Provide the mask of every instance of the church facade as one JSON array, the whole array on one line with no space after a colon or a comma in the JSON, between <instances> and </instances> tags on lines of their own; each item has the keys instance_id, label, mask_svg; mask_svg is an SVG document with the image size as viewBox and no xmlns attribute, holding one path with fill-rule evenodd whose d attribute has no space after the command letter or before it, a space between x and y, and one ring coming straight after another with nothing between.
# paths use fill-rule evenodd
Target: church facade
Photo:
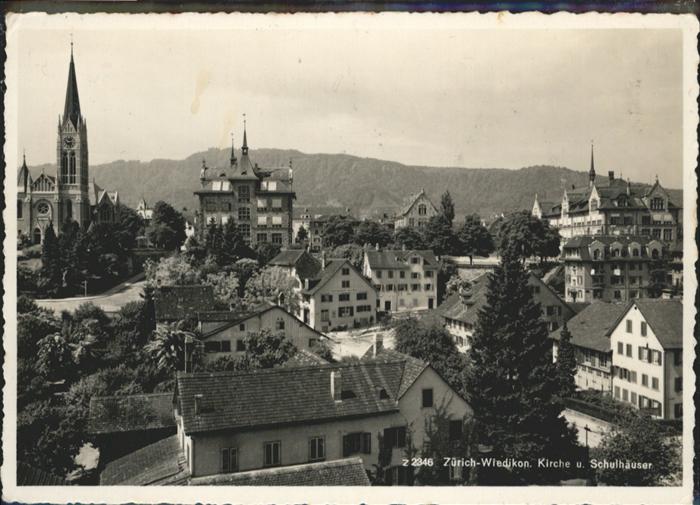
<instances>
[{"instance_id":1,"label":"church facade","mask_svg":"<svg viewBox=\"0 0 700 505\"><path fill-rule=\"evenodd\" d=\"M207 226L213 224L224 225L231 221L236 224L241 235L251 246L266 242L286 248L293 243L292 231L294 191L292 186L293 182L293 172L291 168L265 170L252 163L248 155L247 134L244 126L243 144L241 150L241 160L237 159L233 145L229 166L221 168L212 168L203 163L200 175L200 188L194 192L199 200L199 209L196 221L199 233L204 233Z\"/></svg>"},{"instance_id":2,"label":"church facade","mask_svg":"<svg viewBox=\"0 0 700 505\"><path fill-rule=\"evenodd\" d=\"M55 175L48 174L43 171L34 179L24 160L18 175L17 219L19 234L27 236L35 245L42 242L47 227L52 226L56 235L67 221L75 221L85 230L91 223L113 222L117 219L119 208L119 197L117 192L107 192L89 179L88 143L87 122L81 113L73 53L71 47L71 55L63 116L59 116L56 145L57 153L57 163Z\"/></svg>"}]
</instances>

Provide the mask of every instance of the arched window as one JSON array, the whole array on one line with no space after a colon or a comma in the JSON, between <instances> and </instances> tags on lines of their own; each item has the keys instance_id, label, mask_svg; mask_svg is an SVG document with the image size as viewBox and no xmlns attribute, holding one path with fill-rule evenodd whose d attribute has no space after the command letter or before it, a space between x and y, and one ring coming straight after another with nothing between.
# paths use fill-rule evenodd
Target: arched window
<instances>
[{"instance_id":1,"label":"arched window","mask_svg":"<svg viewBox=\"0 0 700 505\"><path fill-rule=\"evenodd\" d=\"M38 244L41 243L41 231L38 227L34 229L33 234L33 242L34 244Z\"/></svg>"},{"instance_id":2,"label":"arched window","mask_svg":"<svg viewBox=\"0 0 700 505\"><path fill-rule=\"evenodd\" d=\"M654 210L663 210L664 208L664 201L662 198L656 197L651 200L651 209Z\"/></svg>"},{"instance_id":3,"label":"arched window","mask_svg":"<svg viewBox=\"0 0 700 505\"><path fill-rule=\"evenodd\" d=\"M70 184L75 184L76 182L76 164L75 153L71 152L69 156L69 160L68 183Z\"/></svg>"},{"instance_id":4,"label":"arched window","mask_svg":"<svg viewBox=\"0 0 700 505\"><path fill-rule=\"evenodd\" d=\"M67 183L68 181L68 158L67 153L63 152L61 158L61 168L60 172L61 177L60 179L62 183Z\"/></svg>"}]
</instances>

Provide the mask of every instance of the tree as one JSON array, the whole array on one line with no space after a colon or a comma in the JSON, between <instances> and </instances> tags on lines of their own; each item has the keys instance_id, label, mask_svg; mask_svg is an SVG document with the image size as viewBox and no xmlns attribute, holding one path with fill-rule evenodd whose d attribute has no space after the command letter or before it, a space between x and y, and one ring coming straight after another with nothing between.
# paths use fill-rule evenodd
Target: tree
<instances>
[{"instance_id":1,"label":"tree","mask_svg":"<svg viewBox=\"0 0 700 505\"><path fill-rule=\"evenodd\" d=\"M561 384L561 394L564 398L571 397L576 390L575 379L577 368L575 349L571 341L571 334L565 321L561 330L557 356L557 371Z\"/></svg>"},{"instance_id":2,"label":"tree","mask_svg":"<svg viewBox=\"0 0 700 505\"><path fill-rule=\"evenodd\" d=\"M295 345L281 332L274 333L268 329L264 329L256 333L249 333L244 339L244 343L246 351L244 357L247 362L250 369L269 368L283 364L293 356L297 351Z\"/></svg>"},{"instance_id":3,"label":"tree","mask_svg":"<svg viewBox=\"0 0 700 505\"><path fill-rule=\"evenodd\" d=\"M356 268L362 271L362 267L364 256L364 248L356 244L347 244L339 246L332 250L331 257L336 258L342 258L346 259Z\"/></svg>"},{"instance_id":4,"label":"tree","mask_svg":"<svg viewBox=\"0 0 700 505\"><path fill-rule=\"evenodd\" d=\"M157 264L147 260L144 266L147 284L153 287L180 285L192 285L201 283L201 272L188 263L187 258L183 255L175 255L161 258Z\"/></svg>"},{"instance_id":5,"label":"tree","mask_svg":"<svg viewBox=\"0 0 700 505\"><path fill-rule=\"evenodd\" d=\"M150 241L158 247L165 249L171 250L179 248L184 242L186 237L185 230L185 220L181 213L175 210L172 206L167 203L159 200L154 206L151 228L148 235Z\"/></svg>"},{"instance_id":6,"label":"tree","mask_svg":"<svg viewBox=\"0 0 700 505\"><path fill-rule=\"evenodd\" d=\"M322 231L323 242L323 246L327 248L334 248L346 244L352 243L354 238L354 231L357 223L353 218L346 216L336 216L338 215L329 217Z\"/></svg>"},{"instance_id":7,"label":"tree","mask_svg":"<svg viewBox=\"0 0 700 505\"><path fill-rule=\"evenodd\" d=\"M533 256L538 256L542 263L545 258L559 256L560 237L558 231L526 211L510 214L498 225L498 248L501 255L508 254L513 257L518 257L522 262Z\"/></svg>"},{"instance_id":8,"label":"tree","mask_svg":"<svg viewBox=\"0 0 700 505\"><path fill-rule=\"evenodd\" d=\"M257 261L247 258L242 258L234 263L230 270L236 275L239 282L238 291L239 298L244 298L245 288L249 279L261 269Z\"/></svg>"},{"instance_id":9,"label":"tree","mask_svg":"<svg viewBox=\"0 0 700 505\"><path fill-rule=\"evenodd\" d=\"M402 227L395 231L393 239L394 244L399 248L405 247L405 249L414 250L428 249L424 235L414 228L408 227Z\"/></svg>"},{"instance_id":10,"label":"tree","mask_svg":"<svg viewBox=\"0 0 700 505\"><path fill-rule=\"evenodd\" d=\"M35 301L31 298L25 295L20 295L17 299L17 310L18 314L24 314L36 312L39 308Z\"/></svg>"},{"instance_id":11,"label":"tree","mask_svg":"<svg viewBox=\"0 0 700 505\"><path fill-rule=\"evenodd\" d=\"M332 350L327 340L325 339L319 339L314 341L313 345L310 347L310 351L330 363L336 362L335 361Z\"/></svg>"},{"instance_id":12,"label":"tree","mask_svg":"<svg viewBox=\"0 0 700 505\"><path fill-rule=\"evenodd\" d=\"M452 260L442 257L439 262L439 268L437 276L437 292L438 302L442 303L447 295L447 285L449 281L455 278L455 276L459 276L457 265Z\"/></svg>"},{"instance_id":13,"label":"tree","mask_svg":"<svg viewBox=\"0 0 700 505\"><path fill-rule=\"evenodd\" d=\"M649 416L628 408L610 431L605 435L594 454L596 459L608 461L643 462L651 463L648 468L596 468L597 481L610 486L656 486L665 484L667 480L677 480L677 474L680 469L680 445L675 437L667 437L660 423Z\"/></svg>"},{"instance_id":14,"label":"tree","mask_svg":"<svg viewBox=\"0 0 700 505\"><path fill-rule=\"evenodd\" d=\"M455 210L453 201L449 191L444 191L446 192L442 194L440 204L440 214L451 227L453 223L455 215Z\"/></svg>"},{"instance_id":15,"label":"tree","mask_svg":"<svg viewBox=\"0 0 700 505\"><path fill-rule=\"evenodd\" d=\"M241 302L238 291L239 283L238 279L234 273L230 272L209 273L203 281L203 284L212 286L214 291L214 296L217 304L226 310L233 310L240 307Z\"/></svg>"},{"instance_id":16,"label":"tree","mask_svg":"<svg viewBox=\"0 0 700 505\"><path fill-rule=\"evenodd\" d=\"M368 245L379 245L382 249L392 242L392 231L386 226L376 222L367 220L368 221L362 221L356 228L354 236L354 242L360 246Z\"/></svg>"},{"instance_id":17,"label":"tree","mask_svg":"<svg viewBox=\"0 0 700 505\"><path fill-rule=\"evenodd\" d=\"M56 295L59 291L62 285L62 276L61 253L59 247L58 240L54 232L53 227L50 223L46 228L44 234L44 239L42 243L41 260L42 264L40 274L40 279L44 291L50 295Z\"/></svg>"},{"instance_id":18,"label":"tree","mask_svg":"<svg viewBox=\"0 0 700 505\"><path fill-rule=\"evenodd\" d=\"M145 223L139 214L133 209L124 205L120 205L118 209L115 231L115 239L123 250L128 251L134 248L136 242L136 238L144 233Z\"/></svg>"},{"instance_id":19,"label":"tree","mask_svg":"<svg viewBox=\"0 0 700 505\"><path fill-rule=\"evenodd\" d=\"M532 460L542 457L571 460L572 454L576 454L575 434L560 416L563 409L561 385L552 357L547 328L541 317L541 306L534 300L528 285L528 276L520 256L505 254L488 280L487 304L479 312L476 326L467 355L471 365L466 374L466 393L476 419L479 440L493 447L493 457ZM533 466L529 468L513 468L508 471L480 469L480 483L504 484L521 483L536 484L557 482L568 475L564 470L560 472Z\"/></svg>"},{"instance_id":20,"label":"tree","mask_svg":"<svg viewBox=\"0 0 700 505\"><path fill-rule=\"evenodd\" d=\"M272 260L276 256L278 255L281 249L281 245L272 244L268 242L261 242L256 245L255 252L260 266L264 266Z\"/></svg>"},{"instance_id":21,"label":"tree","mask_svg":"<svg viewBox=\"0 0 700 505\"><path fill-rule=\"evenodd\" d=\"M90 319L97 320L99 324L103 327L107 326L110 322L110 319L103 309L90 302L84 302L76 308L73 314L73 320L77 323Z\"/></svg>"},{"instance_id":22,"label":"tree","mask_svg":"<svg viewBox=\"0 0 700 505\"><path fill-rule=\"evenodd\" d=\"M298 281L283 269L279 267L268 267L252 275L246 284L244 298L244 303L249 307L254 307L266 302L282 306L289 312L293 314L298 312L300 302L299 295L296 289Z\"/></svg>"},{"instance_id":23,"label":"tree","mask_svg":"<svg viewBox=\"0 0 700 505\"><path fill-rule=\"evenodd\" d=\"M456 272L449 280L446 284L445 291L445 298L457 293L461 290L470 288L472 284L471 281L464 279Z\"/></svg>"},{"instance_id":24,"label":"tree","mask_svg":"<svg viewBox=\"0 0 700 505\"><path fill-rule=\"evenodd\" d=\"M470 215L465 218L465 222L459 230L457 234L459 240L461 252L469 256L470 264L473 263L473 255L486 256L494 251L494 245L491 236L486 227L482 225L478 215Z\"/></svg>"},{"instance_id":25,"label":"tree","mask_svg":"<svg viewBox=\"0 0 700 505\"><path fill-rule=\"evenodd\" d=\"M451 222L441 215L437 215L430 218L424 230L424 236L427 247L432 250L437 256L448 255L459 253L460 242L452 227Z\"/></svg>"},{"instance_id":26,"label":"tree","mask_svg":"<svg viewBox=\"0 0 700 505\"><path fill-rule=\"evenodd\" d=\"M193 333L182 329L180 324L164 324L157 327L150 340L146 345L144 349L156 366L158 370L170 374L185 369L186 352L192 352L193 362L198 341Z\"/></svg>"},{"instance_id":27,"label":"tree","mask_svg":"<svg viewBox=\"0 0 700 505\"><path fill-rule=\"evenodd\" d=\"M305 243L308 239L308 232L304 226L303 225L298 228L296 239L295 242L299 244L301 244Z\"/></svg>"},{"instance_id":28,"label":"tree","mask_svg":"<svg viewBox=\"0 0 700 505\"><path fill-rule=\"evenodd\" d=\"M23 358L32 359L36 358L39 341L48 336L60 333L61 329L61 323L52 312L45 309L38 308L30 312L18 314L17 323L17 333L18 357Z\"/></svg>"},{"instance_id":29,"label":"tree","mask_svg":"<svg viewBox=\"0 0 700 505\"><path fill-rule=\"evenodd\" d=\"M451 336L443 327L433 323L428 323L412 318L406 318L398 322L395 327L395 350L430 363L435 369L450 385L453 389L459 392L464 392L464 373L468 366L468 362L464 354L458 352Z\"/></svg>"},{"instance_id":30,"label":"tree","mask_svg":"<svg viewBox=\"0 0 700 505\"><path fill-rule=\"evenodd\" d=\"M72 371L72 354L70 346L64 337L60 333L43 337L38 343L38 350L36 356L36 368L39 373L49 381L57 381L66 378Z\"/></svg>"}]
</instances>

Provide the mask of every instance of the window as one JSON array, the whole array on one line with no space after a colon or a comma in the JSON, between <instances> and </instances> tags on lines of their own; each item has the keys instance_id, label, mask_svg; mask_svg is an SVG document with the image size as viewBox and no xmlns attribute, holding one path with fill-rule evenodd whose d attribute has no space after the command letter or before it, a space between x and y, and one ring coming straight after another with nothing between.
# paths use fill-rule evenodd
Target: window
<instances>
[{"instance_id":1,"label":"window","mask_svg":"<svg viewBox=\"0 0 700 505\"><path fill-rule=\"evenodd\" d=\"M248 186L243 186L239 187L239 201L242 203L249 203L250 199L250 187Z\"/></svg>"},{"instance_id":2,"label":"window","mask_svg":"<svg viewBox=\"0 0 700 505\"><path fill-rule=\"evenodd\" d=\"M267 200L263 198L257 198L257 208L260 209L265 209L267 206Z\"/></svg>"},{"instance_id":3,"label":"window","mask_svg":"<svg viewBox=\"0 0 700 505\"><path fill-rule=\"evenodd\" d=\"M628 401L629 399L629 394L627 389L623 388L622 391L622 397L623 401Z\"/></svg>"},{"instance_id":4,"label":"window","mask_svg":"<svg viewBox=\"0 0 700 505\"><path fill-rule=\"evenodd\" d=\"M631 392L630 395L630 402L635 405L637 405L638 400L637 395L637 393L633 392Z\"/></svg>"},{"instance_id":5,"label":"window","mask_svg":"<svg viewBox=\"0 0 700 505\"><path fill-rule=\"evenodd\" d=\"M280 245L283 243L283 239L282 234L278 233L272 233L271 236L271 240L272 244L276 245Z\"/></svg>"},{"instance_id":6,"label":"window","mask_svg":"<svg viewBox=\"0 0 700 505\"><path fill-rule=\"evenodd\" d=\"M635 371L630 371L629 376L629 381L633 383L637 383L637 372Z\"/></svg>"},{"instance_id":7,"label":"window","mask_svg":"<svg viewBox=\"0 0 700 505\"><path fill-rule=\"evenodd\" d=\"M679 392L682 391L682 377L676 377L674 380L674 388L675 392Z\"/></svg>"},{"instance_id":8,"label":"window","mask_svg":"<svg viewBox=\"0 0 700 505\"><path fill-rule=\"evenodd\" d=\"M657 390L659 389L659 382L658 378L654 377L652 377L652 381L651 384L652 389Z\"/></svg>"},{"instance_id":9,"label":"window","mask_svg":"<svg viewBox=\"0 0 700 505\"><path fill-rule=\"evenodd\" d=\"M651 356L652 362L653 363L657 365L661 365L662 364L661 353L660 351L652 350L654 351L649 351L651 352Z\"/></svg>"},{"instance_id":10,"label":"window","mask_svg":"<svg viewBox=\"0 0 700 505\"><path fill-rule=\"evenodd\" d=\"M632 345L630 344L626 344L626 356L628 357L632 357Z\"/></svg>"},{"instance_id":11,"label":"window","mask_svg":"<svg viewBox=\"0 0 700 505\"><path fill-rule=\"evenodd\" d=\"M257 233L256 237L256 241L259 243L262 243L267 242L267 234L265 233Z\"/></svg>"},{"instance_id":12,"label":"window","mask_svg":"<svg viewBox=\"0 0 700 505\"><path fill-rule=\"evenodd\" d=\"M323 437L313 437L309 439L309 461L319 461L325 459L325 441Z\"/></svg>"},{"instance_id":13,"label":"window","mask_svg":"<svg viewBox=\"0 0 700 505\"><path fill-rule=\"evenodd\" d=\"M645 337L647 336L647 323L645 322L641 322L641 335Z\"/></svg>"},{"instance_id":14,"label":"window","mask_svg":"<svg viewBox=\"0 0 700 505\"><path fill-rule=\"evenodd\" d=\"M17 217L18 219L22 219L23 217L23 203L21 200L17 200Z\"/></svg>"},{"instance_id":15,"label":"window","mask_svg":"<svg viewBox=\"0 0 700 505\"><path fill-rule=\"evenodd\" d=\"M419 284L411 284L411 290L414 291L420 291L421 289L421 285Z\"/></svg>"},{"instance_id":16,"label":"window","mask_svg":"<svg viewBox=\"0 0 700 505\"><path fill-rule=\"evenodd\" d=\"M396 427L388 428L384 429L384 448L401 448L406 446L406 426Z\"/></svg>"},{"instance_id":17,"label":"window","mask_svg":"<svg viewBox=\"0 0 700 505\"><path fill-rule=\"evenodd\" d=\"M341 269L341 274L345 276L345 275L349 275L350 271L350 269L345 267Z\"/></svg>"},{"instance_id":18,"label":"window","mask_svg":"<svg viewBox=\"0 0 700 505\"><path fill-rule=\"evenodd\" d=\"M463 422L460 420L449 420L449 441L458 441L462 439L463 433Z\"/></svg>"},{"instance_id":19,"label":"window","mask_svg":"<svg viewBox=\"0 0 700 505\"><path fill-rule=\"evenodd\" d=\"M674 406L674 417L678 419L678 418L682 418L683 414L682 403L676 403Z\"/></svg>"},{"instance_id":20,"label":"window","mask_svg":"<svg viewBox=\"0 0 700 505\"><path fill-rule=\"evenodd\" d=\"M245 237L249 237L250 235L250 224L246 223L243 223L238 225L238 227L239 233Z\"/></svg>"},{"instance_id":21,"label":"window","mask_svg":"<svg viewBox=\"0 0 700 505\"><path fill-rule=\"evenodd\" d=\"M367 298L367 292L358 292L356 296L357 300L366 300Z\"/></svg>"},{"instance_id":22,"label":"window","mask_svg":"<svg viewBox=\"0 0 700 505\"><path fill-rule=\"evenodd\" d=\"M267 225L267 216L263 215L258 215L257 220L257 225L261 227L263 227Z\"/></svg>"},{"instance_id":23,"label":"window","mask_svg":"<svg viewBox=\"0 0 700 505\"><path fill-rule=\"evenodd\" d=\"M420 264L421 260L422 259L418 256L413 256L410 261L412 265L413 264Z\"/></svg>"},{"instance_id":24,"label":"window","mask_svg":"<svg viewBox=\"0 0 700 505\"><path fill-rule=\"evenodd\" d=\"M238 471L238 465L237 448L221 448L221 473L230 473Z\"/></svg>"},{"instance_id":25,"label":"window","mask_svg":"<svg viewBox=\"0 0 700 505\"><path fill-rule=\"evenodd\" d=\"M642 385L646 387L648 387L648 375L646 374L642 374L641 381Z\"/></svg>"},{"instance_id":26,"label":"window","mask_svg":"<svg viewBox=\"0 0 700 505\"><path fill-rule=\"evenodd\" d=\"M272 206L273 210L281 210L282 208L282 199L280 198L273 198L272 201ZM274 188L269 188L272 189Z\"/></svg>"},{"instance_id":27,"label":"window","mask_svg":"<svg viewBox=\"0 0 700 505\"><path fill-rule=\"evenodd\" d=\"M433 406L433 390L434 389L431 388L427 389L423 389L422 392L422 407L425 408L429 408Z\"/></svg>"},{"instance_id":28,"label":"window","mask_svg":"<svg viewBox=\"0 0 700 505\"><path fill-rule=\"evenodd\" d=\"M349 288L350 286L350 281L348 280L345 280L341 281L341 287L344 288Z\"/></svg>"},{"instance_id":29,"label":"window","mask_svg":"<svg viewBox=\"0 0 700 505\"><path fill-rule=\"evenodd\" d=\"M626 321L626 332L628 333L632 333L633 325L633 324L632 320L628 319Z\"/></svg>"},{"instance_id":30,"label":"window","mask_svg":"<svg viewBox=\"0 0 700 505\"><path fill-rule=\"evenodd\" d=\"M338 317L350 317L354 315L354 308L352 307L340 307L338 310Z\"/></svg>"},{"instance_id":31,"label":"window","mask_svg":"<svg viewBox=\"0 0 700 505\"><path fill-rule=\"evenodd\" d=\"M653 210L663 210L664 208L664 202L662 198L661 198L656 197L651 200L650 204L650 208Z\"/></svg>"},{"instance_id":32,"label":"window","mask_svg":"<svg viewBox=\"0 0 700 505\"><path fill-rule=\"evenodd\" d=\"M427 215L427 208L425 204L420 204L418 207L418 214L422 216Z\"/></svg>"},{"instance_id":33,"label":"window","mask_svg":"<svg viewBox=\"0 0 700 505\"><path fill-rule=\"evenodd\" d=\"M245 331L245 323L240 323L239 326L239 331Z\"/></svg>"},{"instance_id":34,"label":"window","mask_svg":"<svg viewBox=\"0 0 700 505\"><path fill-rule=\"evenodd\" d=\"M338 297L339 301L349 301L350 299L350 294L348 293L340 293Z\"/></svg>"},{"instance_id":35,"label":"window","mask_svg":"<svg viewBox=\"0 0 700 505\"><path fill-rule=\"evenodd\" d=\"M278 318L276 321L276 330L284 330L285 328L285 322L282 318Z\"/></svg>"},{"instance_id":36,"label":"window","mask_svg":"<svg viewBox=\"0 0 700 505\"><path fill-rule=\"evenodd\" d=\"M376 277L379 279L383 278L382 277L382 271L380 270L376 270Z\"/></svg>"},{"instance_id":37,"label":"window","mask_svg":"<svg viewBox=\"0 0 700 505\"><path fill-rule=\"evenodd\" d=\"M272 218L272 227L275 228L280 228L282 225L282 216L277 216L273 215Z\"/></svg>"},{"instance_id":38,"label":"window","mask_svg":"<svg viewBox=\"0 0 700 505\"><path fill-rule=\"evenodd\" d=\"M236 342L236 351L239 352L244 352L245 350L245 343L243 339L237 339Z\"/></svg>"},{"instance_id":39,"label":"window","mask_svg":"<svg viewBox=\"0 0 700 505\"><path fill-rule=\"evenodd\" d=\"M393 279L394 277L394 272L393 270L389 270L388 273L388 277L389 279Z\"/></svg>"},{"instance_id":40,"label":"window","mask_svg":"<svg viewBox=\"0 0 700 505\"><path fill-rule=\"evenodd\" d=\"M405 277L405 270L404 272L403 270L399 272L399 277L402 279L406 278Z\"/></svg>"},{"instance_id":41,"label":"window","mask_svg":"<svg viewBox=\"0 0 700 505\"><path fill-rule=\"evenodd\" d=\"M332 302L333 300L333 295L331 294L322 294L321 297L321 302L325 303Z\"/></svg>"},{"instance_id":42,"label":"window","mask_svg":"<svg viewBox=\"0 0 700 505\"><path fill-rule=\"evenodd\" d=\"M268 442L264 443L264 458L263 465L267 467L272 466L276 466L281 464L281 441L275 441L273 442Z\"/></svg>"},{"instance_id":43,"label":"window","mask_svg":"<svg viewBox=\"0 0 700 505\"><path fill-rule=\"evenodd\" d=\"M38 214L43 215L45 215L49 213L50 208L47 202L40 202L37 206L37 210Z\"/></svg>"},{"instance_id":44,"label":"window","mask_svg":"<svg viewBox=\"0 0 700 505\"><path fill-rule=\"evenodd\" d=\"M250 220L250 208L248 207L239 207L238 210L238 219L241 220Z\"/></svg>"},{"instance_id":45,"label":"window","mask_svg":"<svg viewBox=\"0 0 700 505\"><path fill-rule=\"evenodd\" d=\"M624 346L622 342L618 342L617 345L617 353L621 355L623 354L623 348Z\"/></svg>"},{"instance_id":46,"label":"window","mask_svg":"<svg viewBox=\"0 0 700 505\"><path fill-rule=\"evenodd\" d=\"M205 352L211 353L212 352L220 352L221 350L221 346L219 341L205 341L204 344L204 348Z\"/></svg>"},{"instance_id":47,"label":"window","mask_svg":"<svg viewBox=\"0 0 700 505\"><path fill-rule=\"evenodd\" d=\"M371 433L359 433L351 433L343 436L343 457L347 457L353 454L361 453L366 454L371 454Z\"/></svg>"},{"instance_id":48,"label":"window","mask_svg":"<svg viewBox=\"0 0 700 505\"><path fill-rule=\"evenodd\" d=\"M620 388L619 386L615 386L614 389L614 396L616 399L620 399Z\"/></svg>"},{"instance_id":49,"label":"window","mask_svg":"<svg viewBox=\"0 0 700 505\"><path fill-rule=\"evenodd\" d=\"M418 272L412 272L411 275L411 279L419 279L420 277L420 273Z\"/></svg>"},{"instance_id":50,"label":"window","mask_svg":"<svg viewBox=\"0 0 700 505\"><path fill-rule=\"evenodd\" d=\"M321 321L326 322L330 321L329 316L329 312L327 309L323 309L322 311L321 309Z\"/></svg>"},{"instance_id":51,"label":"window","mask_svg":"<svg viewBox=\"0 0 700 505\"><path fill-rule=\"evenodd\" d=\"M425 271L425 274L424 274L426 278L432 278L433 276L433 272L431 271Z\"/></svg>"}]
</instances>

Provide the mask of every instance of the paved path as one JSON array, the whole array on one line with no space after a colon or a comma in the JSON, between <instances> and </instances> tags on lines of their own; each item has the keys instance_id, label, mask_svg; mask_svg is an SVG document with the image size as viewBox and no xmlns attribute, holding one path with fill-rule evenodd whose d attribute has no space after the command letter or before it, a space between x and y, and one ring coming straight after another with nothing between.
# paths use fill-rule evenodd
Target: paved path
<instances>
[{"instance_id":1,"label":"paved path","mask_svg":"<svg viewBox=\"0 0 700 505\"><path fill-rule=\"evenodd\" d=\"M334 358L338 360L345 356L353 356L360 357L373 345L375 335L381 335L384 348L394 348L394 329L383 329L379 327L358 330L354 330L338 332L330 332L326 334L333 340L330 345Z\"/></svg>"},{"instance_id":2,"label":"paved path","mask_svg":"<svg viewBox=\"0 0 700 505\"><path fill-rule=\"evenodd\" d=\"M73 311L82 304L86 302L91 302L108 313L115 313L119 311L122 306L129 302L140 300L145 283L143 273L129 279L101 294L92 296L60 299L37 299L36 303L41 307L54 310L57 314L64 310Z\"/></svg>"}]
</instances>

